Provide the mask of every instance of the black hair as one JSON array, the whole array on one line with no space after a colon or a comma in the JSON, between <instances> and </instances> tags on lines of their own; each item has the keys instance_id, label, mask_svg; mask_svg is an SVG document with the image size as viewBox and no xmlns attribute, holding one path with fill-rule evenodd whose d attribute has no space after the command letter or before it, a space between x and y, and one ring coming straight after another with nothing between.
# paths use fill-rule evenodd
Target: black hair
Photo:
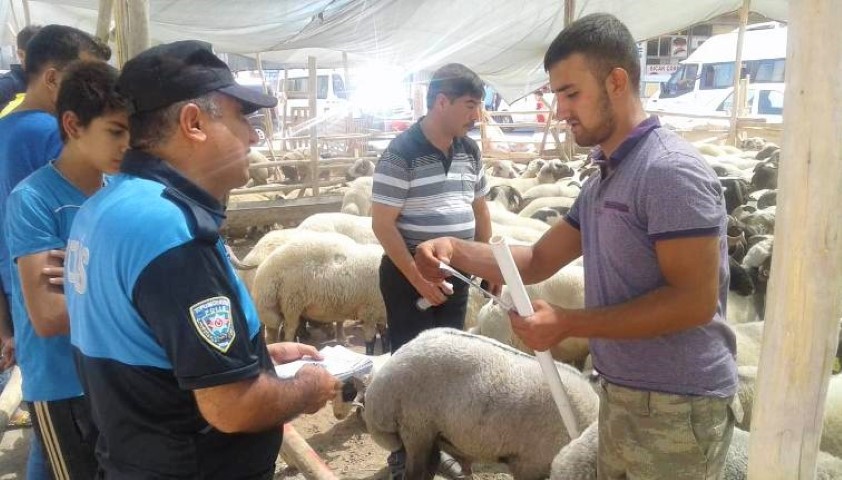
<instances>
[{"instance_id":1,"label":"black hair","mask_svg":"<svg viewBox=\"0 0 842 480\"><path fill-rule=\"evenodd\" d=\"M602 13L595 13L580 18L572 23L559 34L550 45L544 57L544 71L549 71L552 66L576 53L583 54L600 82L603 81L614 68L622 68L627 72L631 83L635 90L640 87L640 64L636 42L627 27L613 15Z\"/></svg>"},{"instance_id":2,"label":"black hair","mask_svg":"<svg viewBox=\"0 0 842 480\"><path fill-rule=\"evenodd\" d=\"M25 50L30 40L43 28L39 25L28 25L19 31L16 37L16 41L17 49L21 50Z\"/></svg>"},{"instance_id":3,"label":"black hair","mask_svg":"<svg viewBox=\"0 0 842 480\"><path fill-rule=\"evenodd\" d=\"M435 71L430 82L427 94L427 108L432 109L438 94L443 94L452 102L456 99L462 96L467 95L473 98L482 99L484 95L484 86L482 81L477 74L462 64L452 63L443 66Z\"/></svg>"},{"instance_id":4,"label":"black hair","mask_svg":"<svg viewBox=\"0 0 842 480\"><path fill-rule=\"evenodd\" d=\"M56 107L56 113L59 120L60 132L63 141L67 141L67 134L64 129L61 119L65 112L74 112L82 126L88 126L94 119L113 112L128 111L128 101L116 91L118 71L104 62L94 61L78 61L69 65L66 70L59 91Z\"/></svg>"},{"instance_id":5,"label":"black hair","mask_svg":"<svg viewBox=\"0 0 842 480\"><path fill-rule=\"evenodd\" d=\"M61 70L70 63L79 59L81 53L87 53L100 60L107 61L110 57L110 48L104 50L103 43L98 41L92 36L82 31L72 27L61 25L46 25L28 43L26 49L26 62L25 69L29 82L49 66Z\"/></svg>"}]
</instances>

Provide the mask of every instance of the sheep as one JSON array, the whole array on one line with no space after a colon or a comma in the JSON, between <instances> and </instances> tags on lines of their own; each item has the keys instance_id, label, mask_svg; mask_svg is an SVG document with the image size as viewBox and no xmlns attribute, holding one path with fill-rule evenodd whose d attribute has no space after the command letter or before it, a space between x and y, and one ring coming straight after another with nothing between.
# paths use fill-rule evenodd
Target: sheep
<instances>
[{"instance_id":1,"label":"sheep","mask_svg":"<svg viewBox=\"0 0 842 480\"><path fill-rule=\"evenodd\" d=\"M706 143L696 144L695 142L694 145L701 154L707 156L715 157L719 157L727 155L726 151L720 146L715 145Z\"/></svg>"},{"instance_id":2,"label":"sheep","mask_svg":"<svg viewBox=\"0 0 842 480\"><path fill-rule=\"evenodd\" d=\"M375 356L369 356L372 362L372 369L370 373L360 378L353 377L343 385L341 392L338 392L332 401L332 408L334 416L338 421L348 417L355 405L361 405L364 398L365 391L373 378L376 374L386 363L391 357L391 353L385 353Z\"/></svg>"},{"instance_id":3,"label":"sheep","mask_svg":"<svg viewBox=\"0 0 842 480\"><path fill-rule=\"evenodd\" d=\"M574 198L558 196L547 197L537 198L524 207L519 213L520 216L531 218L536 211L542 208L551 207L549 208L562 207L571 208L575 200Z\"/></svg>"},{"instance_id":4,"label":"sheep","mask_svg":"<svg viewBox=\"0 0 842 480\"><path fill-rule=\"evenodd\" d=\"M495 202L491 202L488 206L492 222L499 224L501 224L534 229L541 233L545 232L549 227L547 224L530 218L520 216L507 210L501 205ZM493 227L491 232L494 232Z\"/></svg>"},{"instance_id":5,"label":"sheep","mask_svg":"<svg viewBox=\"0 0 842 480\"><path fill-rule=\"evenodd\" d=\"M596 480L598 445L598 423L594 422L577 438L564 447L553 460L550 480ZM722 480L746 480L748 476L749 433L736 427L733 432L729 450L726 454L723 472ZM817 462L816 480L842 480L842 460L828 453L819 451Z\"/></svg>"},{"instance_id":6,"label":"sheep","mask_svg":"<svg viewBox=\"0 0 842 480\"><path fill-rule=\"evenodd\" d=\"M755 158L758 160L765 160L770 158L774 153L779 152L780 147L772 143L768 143L756 154Z\"/></svg>"},{"instance_id":7,"label":"sheep","mask_svg":"<svg viewBox=\"0 0 842 480\"><path fill-rule=\"evenodd\" d=\"M371 216L371 199L372 193L373 177L369 176L364 176L351 181L343 197L341 212L359 216Z\"/></svg>"},{"instance_id":8,"label":"sheep","mask_svg":"<svg viewBox=\"0 0 842 480\"><path fill-rule=\"evenodd\" d=\"M378 245L361 245L346 237L336 234L323 234L316 238L294 238L270 254L258 267L253 280L253 298L261 321L267 328L267 333L275 333L283 323L285 341L293 341L302 316L316 322L341 322L348 318L362 321L367 354L373 354L377 327L386 326L386 312L379 286L379 268L384 250ZM381 341L386 342L386 336L381 334ZM389 350L384 343L384 351Z\"/></svg>"},{"instance_id":9,"label":"sheep","mask_svg":"<svg viewBox=\"0 0 842 480\"><path fill-rule=\"evenodd\" d=\"M526 168L519 178L533 178L537 177L539 171L546 165L547 161L541 158L535 158L528 163Z\"/></svg>"},{"instance_id":10,"label":"sheep","mask_svg":"<svg viewBox=\"0 0 842 480\"><path fill-rule=\"evenodd\" d=\"M777 189L778 181L778 168L776 164L770 161L756 165L751 178L751 184L756 189Z\"/></svg>"},{"instance_id":11,"label":"sheep","mask_svg":"<svg viewBox=\"0 0 842 480\"><path fill-rule=\"evenodd\" d=\"M406 478L432 479L438 463L440 449L465 465L475 462L505 462L516 480L544 479L549 475L551 462L561 447L570 441L537 362L534 358L493 340L452 329L427 330L399 349L375 376L366 391L363 416L368 432L377 444L393 452L404 446L407 455ZM590 384L571 366L556 364L577 423L581 428L593 422L597 417L598 399Z\"/></svg>"},{"instance_id":12,"label":"sheep","mask_svg":"<svg viewBox=\"0 0 842 480\"><path fill-rule=\"evenodd\" d=\"M253 186L266 185L270 176L270 170L267 166L262 168L253 168L249 169L250 182L246 186ZM269 161L266 157L259 152L254 150L250 150L247 157L250 166L259 163L264 163Z\"/></svg>"},{"instance_id":13,"label":"sheep","mask_svg":"<svg viewBox=\"0 0 842 480\"><path fill-rule=\"evenodd\" d=\"M346 180L351 181L361 177L372 177L375 169L375 163L369 158L357 158L351 166L346 170L346 174L345 176Z\"/></svg>"},{"instance_id":14,"label":"sheep","mask_svg":"<svg viewBox=\"0 0 842 480\"><path fill-rule=\"evenodd\" d=\"M257 267L277 248L287 243L290 239L308 237L313 238L324 235L324 233L297 229L281 229L279 230L273 230L263 235L244 258L240 261L229 249L229 255L234 265L238 275L248 290L252 291L253 282Z\"/></svg>"},{"instance_id":15,"label":"sheep","mask_svg":"<svg viewBox=\"0 0 842 480\"><path fill-rule=\"evenodd\" d=\"M508 185L513 187L522 193L537 185L542 184L554 183L556 179L554 176L554 170L546 165L539 170L535 178L522 178L524 177L511 178L487 177L488 184L492 187L496 185Z\"/></svg>"},{"instance_id":16,"label":"sheep","mask_svg":"<svg viewBox=\"0 0 842 480\"><path fill-rule=\"evenodd\" d=\"M551 197L560 197L577 198L581 190L581 186L578 182L571 180L566 181L562 181L550 184L544 184L533 187L526 191L523 195L524 200L527 205L538 198Z\"/></svg>"},{"instance_id":17,"label":"sheep","mask_svg":"<svg viewBox=\"0 0 842 480\"><path fill-rule=\"evenodd\" d=\"M506 185L497 185L490 188L486 197L489 202L495 202L500 204L507 210L511 212L515 212L519 211L523 203L523 199L519 191L513 187Z\"/></svg>"},{"instance_id":18,"label":"sheep","mask_svg":"<svg viewBox=\"0 0 842 480\"><path fill-rule=\"evenodd\" d=\"M762 320L757 311L755 295L756 291L755 285L751 275L737 260L732 257L729 260L730 277L726 313L726 321L732 324L740 324Z\"/></svg>"},{"instance_id":19,"label":"sheep","mask_svg":"<svg viewBox=\"0 0 842 480\"><path fill-rule=\"evenodd\" d=\"M502 178L515 178L518 176L511 160L504 160L496 159L491 161L487 171L490 176Z\"/></svg>"},{"instance_id":20,"label":"sheep","mask_svg":"<svg viewBox=\"0 0 842 480\"><path fill-rule=\"evenodd\" d=\"M565 178L574 176L574 169L559 159L552 159L538 172L540 177L541 172L546 170L546 175L550 175L556 181Z\"/></svg>"},{"instance_id":21,"label":"sheep","mask_svg":"<svg viewBox=\"0 0 842 480\"><path fill-rule=\"evenodd\" d=\"M502 236L510 240L512 244L528 245L532 245L540 239L544 232L534 228L493 222L492 220L492 234ZM537 220L531 220L534 222L545 224Z\"/></svg>"},{"instance_id":22,"label":"sheep","mask_svg":"<svg viewBox=\"0 0 842 480\"><path fill-rule=\"evenodd\" d=\"M345 213L337 212L339 213L320 213L312 215L299 224L298 229L305 230L323 232L336 232L347 236L361 244L379 244L378 240L374 234L369 217L362 217Z\"/></svg>"},{"instance_id":23,"label":"sheep","mask_svg":"<svg viewBox=\"0 0 842 480\"><path fill-rule=\"evenodd\" d=\"M777 198L777 190L766 190L763 194L759 195L756 204L758 209L765 209L769 207L776 206Z\"/></svg>"},{"instance_id":24,"label":"sheep","mask_svg":"<svg viewBox=\"0 0 842 480\"><path fill-rule=\"evenodd\" d=\"M541 299L553 305L566 308L584 308L584 275L582 267L574 266L566 266L547 280L526 287L530 299L534 300ZM472 332L491 338L530 354L534 353L513 333L507 312L499 305L489 302L482 307L478 315L477 326ZM563 341L551 349L551 353L554 359L582 368L585 358L589 352L588 340L581 338L570 338ZM508 288L504 287L503 297L509 297Z\"/></svg>"},{"instance_id":25,"label":"sheep","mask_svg":"<svg viewBox=\"0 0 842 480\"><path fill-rule=\"evenodd\" d=\"M826 399L823 421L822 436L820 442L820 450L836 457L842 457L842 376L835 375L830 377ZM740 425L744 428L751 428L751 413L753 409L756 375L756 365L754 369L740 367L739 371L741 384L739 392L740 400L744 413L743 419Z\"/></svg>"},{"instance_id":26,"label":"sheep","mask_svg":"<svg viewBox=\"0 0 842 480\"><path fill-rule=\"evenodd\" d=\"M542 207L534 212L529 218L539 220L551 226L553 226L560 222L569 211L569 207L558 207L554 208L548 207Z\"/></svg>"},{"instance_id":27,"label":"sheep","mask_svg":"<svg viewBox=\"0 0 842 480\"><path fill-rule=\"evenodd\" d=\"M759 362L763 336L764 322L760 321L755 321L734 325L730 325L736 336L736 346L737 350L736 361L738 366L757 366Z\"/></svg>"},{"instance_id":28,"label":"sheep","mask_svg":"<svg viewBox=\"0 0 842 480\"><path fill-rule=\"evenodd\" d=\"M743 150L748 150L759 151L765 148L767 144L766 140L760 137L752 137L748 138L740 138L740 148Z\"/></svg>"}]
</instances>

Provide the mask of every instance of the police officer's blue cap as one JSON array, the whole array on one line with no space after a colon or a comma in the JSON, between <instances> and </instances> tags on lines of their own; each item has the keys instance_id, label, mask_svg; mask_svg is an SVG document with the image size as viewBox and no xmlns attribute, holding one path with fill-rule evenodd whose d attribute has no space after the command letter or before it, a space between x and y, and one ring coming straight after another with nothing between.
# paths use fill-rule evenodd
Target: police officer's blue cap
<instances>
[{"instance_id":1,"label":"police officer's blue cap","mask_svg":"<svg viewBox=\"0 0 842 480\"><path fill-rule=\"evenodd\" d=\"M237 84L228 66L213 53L206 44L196 41L179 41L153 47L141 53L126 63L118 80L118 91L130 100L133 114L154 111L181 101L197 98L209 93L217 91L234 98L242 104L244 113L251 113L262 107L273 107L278 103L276 98L247 88Z\"/></svg>"}]
</instances>

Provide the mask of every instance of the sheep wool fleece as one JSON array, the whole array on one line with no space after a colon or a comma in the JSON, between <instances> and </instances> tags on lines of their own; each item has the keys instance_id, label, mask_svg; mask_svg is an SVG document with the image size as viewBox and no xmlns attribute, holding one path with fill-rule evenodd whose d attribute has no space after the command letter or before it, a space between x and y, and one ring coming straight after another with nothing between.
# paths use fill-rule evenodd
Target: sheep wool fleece
<instances>
[{"instance_id":1,"label":"sheep wool fleece","mask_svg":"<svg viewBox=\"0 0 842 480\"><path fill-rule=\"evenodd\" d=\"M224 217L222 204L160 159L140 151L128 151L123 161L120 174L82 205L71 228L65 262L65 291L71 324L71 342L83 386L90 401L93 419L100 431L97 447L98 460L107 478L137 479L146 478L257 479L272 478L281 436L279 428L259 433L226 434L215 429L203 419L191 390L230 384L263 374L274 375L274 369L266 347L255 308L243 284L237 279L217 231Z\"/></svg>"}]
</instances>

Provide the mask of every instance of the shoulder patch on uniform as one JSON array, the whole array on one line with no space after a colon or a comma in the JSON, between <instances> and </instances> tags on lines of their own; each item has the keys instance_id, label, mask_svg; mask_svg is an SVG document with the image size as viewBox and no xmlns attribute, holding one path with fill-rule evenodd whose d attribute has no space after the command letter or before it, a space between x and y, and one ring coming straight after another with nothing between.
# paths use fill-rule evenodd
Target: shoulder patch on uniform
<instances>
[{"instance_id":1,"label":"shoulder patch on uniform","mask_svg":"<svg viewBox=\"0 0 842 480\"><path fill-rule=\"evenodd\" d=\"M190 316L195 327L201 338L213 347L223 353L227 352L233 342L236 335L234 327L230 298L223 296L219 296L203 300L190 307Z\"/></svg>"}]
</instances>

